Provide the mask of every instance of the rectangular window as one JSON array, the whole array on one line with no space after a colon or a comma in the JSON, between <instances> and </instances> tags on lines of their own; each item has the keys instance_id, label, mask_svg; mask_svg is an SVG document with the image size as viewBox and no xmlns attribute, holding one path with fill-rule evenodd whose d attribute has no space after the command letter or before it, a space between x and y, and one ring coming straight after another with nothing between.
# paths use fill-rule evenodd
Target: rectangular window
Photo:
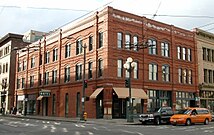
<instances>
[{"instance_id":1,"label":"rectangular window","mask_svg":"<svg viewBox=\"0 0 214 135\"><path fill-rule=\"evenodd\" d=\"M166 42L162 42L161 45L161 52L162 56L169 57L169 44Z\"/></svg>"},{"instance_id":2,"label":"rectangular window","mask_svg":"<svg viewBox=\"0 0 214 135\"><path fill-rule=\"evenodd\" d=\"M76 41L76 55L81 54L83 50L82 40L80 39Z\"/></svg>"},{"instance_id":3,"label":"rectangular window","mask_svg":"<svg viewBox=\"0 0 214 135\"><path fill-rule=\"evenodd\" d=\"M182 56L183 60L186 60L186 48L182 48L182 53L183 55Z\"/></svg>"},{"instance_id":4,"label":"rectangular window","mask_svg":"<svg viewBox=\"0 0 214 135\"><path fill-rule=\"evenodd\" d=\"M6 63L6 74L8 71L8 63Z\"/></svg>"},{"instance_id":5,"label":"rectangular window","mask_svg":"<svg viewBox=\"0 0 214 135\"><path fill-rule=\"evenodd\" d=\"M57 61L58 59L58 49L56 48L54 49L53 50L53 61Z\"/></svg>"},{"instance_id":6,"label":"rectangular window","mask_svg":"<svg viewBox=\"0 0 214 135\"><path fill-rule=\"evenodd\" d=\"M210 61L211 61L211 50L209 49L207 49L207 60Z\"/></svg>"},{"instance_id":7,"label":"rectangular window","mask_svg":"<svg viewBox=\"0 0 214 135\"><path fill-rule=\"evenodd\" d=\"M207 69L204 69L204 82L207 83L208 83L208 76L207 73L208 75Z\"/></svg>"},{"instance_id":8,"label":"rectangular window","mask_svg":"<svg viewBox=\"0 0 214 135\"><path fill-rule=\"evenodd\" d=\"M30 76L30 87L33 87L34 85L34 76Z\"/></svg>"},{"instance_id":9,"label":"rectangular window","mask_svg":"<svg viewBox=\"0 0 214 135\"><path fill-rule=\"evenodd\" d=\"M92 62L89 62L88 65L88 79L92 79Z\"/></svg>"},{"instance_id":10,"label":"rectangular window","mask_svg":"<svg viewBox=\"0 0 214 135\"><path fill-rule=\"evenodd\" d=\"M125 37L125 48L130 50L131 48L131 35L130 34L126 34Z\"/></svg>"},{"instance_id":11,"label":"rectangular window","mask_svg":"<svg viewBox=\"0 0 214 135\"><path fill-rule=\"evenodd\" d=\"M65 58L66 58L70 57L71 53L71 44L67 44L65 47Z\"/></svg>"},{"instance_id":12,"label":"rectangular window","mask_svg":"<svg viewBox=\"0 0 214 135\"><path fill-rule=\"evenodd\" d=\"M22 63L20 61L18 64L18 72L21 71Z\"/></svg>"},{"instance_id":13,"label":"rectangular window","mask_svg":"<svg viewBox=\"0 0 214 135\"><path fill-rule=\"evenodd\" d=\"M103 60L101 59L99 59L98 66L98 77L102 77L103 75Z\"/></svg>"},{"instance_id":14,"label":"rectangular window","mask_svg":"<svg viewBox=\"0 0 214 135\"><path fill-rule=\"evenodd\" d=\"M157 41L154 39L149 39L148 41L149 47L150 45L149 50L149 54L151 54L156 55L157 53Z\"/></svg>"},{"instance_id":15,"label":"rectangular window","mask_svg":"<svg viewBox=\"0 0 214 135\"><path fill-rule=\"evenodd\" d=\"M207 83L212 83L212 70L208 70L208 80L209 82Z\"/></svg>"},{"instance_id":16,"label":"rectangular window","mask_svg":"<svg viewBox=\"0 0 214 135\"><path fill-rule=\"evenodd\" d=\"M207 61L205 60L207 60L206 57L207 56L206 52L206 48L202 48L203 50L203 60Z\"/></svg>"},{"instance_id":17,"label":"rectangular window","mask_svg":"<svg viewBox=\"0 0 214 135\"><path fill-rule=\"evenodd\" d=\"M122 48L123 44L122 46L123 42L123 34L119 32L118 34L117 32L117 44L118 48Z\"/></svg>"},{"instance_id":18,"label":"rectangular window","mask_svg":"<svg viewBox=\"0 0 214 135\"><path fill-rule=\"evenodd\" d=\"M177 48L177 55L178 59L181 59L181 47L179 45Z\"/></svg>"},{"instance_id":19,"label":"rectangular window","mask_svg":"<svg viewBox=\"0 0 214 135\"><path fill-rule=\"evenodd\" d=\"M42 54L40 54L39 65L42 65L43 58Z\"/></svg>"},{"instance_id":20,"label":"rectangular window","mask_svg":"<svg viewBox=\"0 0 214 135\"><path fill-rule=\"evenodd\" d=\"M57 82L57 70L53 70L52 73L52 84L58 83Z\"/></svg>"},{"instance_id":21,"label":"rectangular window","mask_svg":"<svg viewBox=\"0 0 214 135\"><path fill-rule=\"evenodd\" d=\"M179 83L182 83L182 69L180 67L178 70L178 79Z\"/></svg>"},{"instance_id":22,"label":"rectangular window","mask_svg":"<svg viewBox=\"0 0 214 135\"><path fill-rule=\"evenodd\" d=\"M191 84L192 84L192 70L189 70L188 77L188 83Z\"/></svg>"},{"instance_id":23,"label":"rectangular window","mask_svg":"<svg viewBox=\"0 0 214 135\"><path fill-rule=\"evenodd\" d=\"M134 36L133 39L134 51L138 51L138 37L136 36Z\"/></svg>"},{"instance_id":24,"label":"rectangular window","mask_svg":"<svg viewBox=\"0 0 214 135\"><path fill-rule=\"evenodd\" d=\"M122 66L123 62L120 58L117 62L117 68L118 66L117 71L117 77L122 77L123 71L123 64Z\"/></svg>"},{"instance_id":25,"label":"rectangular window","mask_svg":"<svg viewBox=\"0 0 214 135\"><path fill-rule=\"evenodd\" d=\"M81 80L82 78L82 66L83 65L79 64L77 65L76 66L76 80Z\"/></svg>"},{"instance_id":26,"label":"rectangular window","mask_svg":"<svg viewBox=\"0 0 214 135\"><path fill-rule=\"evenodd\" d=\"M31 59L31 68L35 67L35 58L33 56Z\"/></svg>"},{"instance_id":27,"label":"rectangular window","mask_svg":"<svg viewBox=\"0 0 214 135\"><path fill-rule=\"evenodd\" d=\"M93 36L89 36L89 51L93 50Z\"/></svg>"},{"instance_id":28,"label":"rectangular window","mask_svg":"<svg viewBox=\"0 0 214 135\"><path fill-rule=\"evenodd\" d=\"M103 47L103 32L99 32L99 48Z\"/></svg>"},{"instance_id":29,"label":"rectangular window","mask_svg":"<svg viewBox=\"0 0 214 135\"><path fill-rule=\"evenodd\" d=\"M20 79L17 79L17 89L20 89Z\"/></svg>"},{"instance_id":30,"label":"rectangular window","mask_svg":"<svg viewBox=\"0 0 214 135\"><path fill-rule=\"evenodd\" d=\"M134 62L134 67L133 71L134 79L138 79L138 62L136 62L138 61Z\"/></svg>"},{"instance_id":31,"label":"rectangular window","mask_svg":"<svg viewBox=\"0 0 214 135\"><path fill-rule=\"evenodd\" d=\"M70 80L70 67L66 67L65 69L64 82L69 82Z\"/></svg>"},{"instance_id":32,"label":"rectangular window","mask_svg":"<svg viewBox=\"0 0 214 135\"><path fill-rule=\"evenodd\" d=\"M48 85L49 83L49 72L45 72L45 85Z\"/></svg>"},{"instance_id":33,"label":"rectangular window","mask_svg":"<svg viewBox=\"0 0 214 135\"><path fill-rule=\"evenodd\" d=\"M42 74L39 74L39 85L42 85L43 77L42 79Z\"/></svg>"},{"instance_id":34,"label":"rectangular window","mask_svg":"<svg viewBox=\"0 0 214 135\"><path fill-rule=\"evenodd\" d=\"M47 65L50 61L50 52L46 52L45 55L45 62Z\"/></svg>"},{"instance_id":35,"label":"rectangular window","mask_svg":"<svg viewBox=\"0 0 214 135\"><path fill-rule=\"evenodd\" d=\"M187 82L187 70L185 69L183 69L183 83L186 84Z\"/></svg>"},{"instance_id":36,"label":"rectangular window","mask_svg":"<svg viewBox=\"0 0 214 135\"><path fill-rule=\"evenodd\" d=\"M187 54L188 52L187 56L187 60L190 61L191 61L192 57L191 56L191 49L187 49Z\"/></svg>"},{"instance_id":37,"label":"rectangular window","mask_svg":"<svg viewBox=\"0 0 214 135\"><path fill-rule=\"evenodd\" d=\"M27 61L25 61L27 60L23 61L23 70L24 72L27 68Z\"/></svg>"},{"instance_id":38,"label":"rectangular window","mask_svg":"<svg viewBox=\"0 0 214 135\"><path fill-rule=\"evenodd\" d=\"M156 81L158 76L157 67L157 65L155 64L149 64L149 80L155 80Z\"/></svg>"},{"instance_id":39,"label":"rectangular window","mask_svg":"<svg viewBox=\"0 0 214 135\"><path fill-rule=\"evenodd\" d=\"M169 82L170 80L170 70L168 65L163 65L162 68L162 81Z\"/></svg>"},{"instance_id":40,"label":"rectangular window","mask_svg":"<svg viewBox=\"0 0 214 135\"><path fill-rule=\"evenodd\" d=\"M22 89L26 88L25 87L25 78L22 78Z\"/></svg>"}]
</instances>

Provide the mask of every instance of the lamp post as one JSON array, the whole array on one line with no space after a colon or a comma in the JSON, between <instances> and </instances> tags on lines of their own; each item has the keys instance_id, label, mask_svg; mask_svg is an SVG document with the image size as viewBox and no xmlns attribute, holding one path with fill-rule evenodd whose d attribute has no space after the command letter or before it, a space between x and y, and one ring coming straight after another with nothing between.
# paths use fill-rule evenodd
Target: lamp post
<instances>
[{"instance_id":1,"label":"lamp post","mask_svg":"<svg viewBox=\"0 0 214 135\"><path fill-rule=\"evenodd\" d=\"M85 79L85 71L86 57L86 49L87 47L85 43L83 47L82 45L83 49L83 54L84 52L83 56L84 54L83 58L84 56L83 61L83 70L82 85L82 111L81 115L80 120L85 120L84 116L85 110L85 90L86 86L85 88L85 83L87 83Z\"/></svg>"},{"instance_id":2,"label":"lamp post","mask_svg":"<svg viewBox=\"0 0 214 135\"><path fill-rule=\"evenodd\" d=\"M129 100L129 106L128 113L127 122L134 122L133 117L133 111L132 102L131 87L131 74L132 70L135 65L135 63L134 63L132 58L130 57L128 57L126 63L123 65L125 69L129 72L128 84L129 92L129 98L128 96Z\"/></svg>"}]
</instances>

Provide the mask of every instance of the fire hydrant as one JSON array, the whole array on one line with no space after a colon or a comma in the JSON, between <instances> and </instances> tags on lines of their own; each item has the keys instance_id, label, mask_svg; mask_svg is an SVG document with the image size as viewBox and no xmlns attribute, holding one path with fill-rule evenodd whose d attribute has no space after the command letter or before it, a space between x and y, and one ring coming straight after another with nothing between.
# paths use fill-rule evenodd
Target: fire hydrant
<instances>
[{"instance_id":1,"label":"fire hydrant","mask_svg":"<svg viewBox=\"0 0 214 135\"><path fill-rule=\"evenodd\" d=\"M88 120L87 119L87 113L85 111L83 115L84 121Z\"/></svg>"}]
</instances>

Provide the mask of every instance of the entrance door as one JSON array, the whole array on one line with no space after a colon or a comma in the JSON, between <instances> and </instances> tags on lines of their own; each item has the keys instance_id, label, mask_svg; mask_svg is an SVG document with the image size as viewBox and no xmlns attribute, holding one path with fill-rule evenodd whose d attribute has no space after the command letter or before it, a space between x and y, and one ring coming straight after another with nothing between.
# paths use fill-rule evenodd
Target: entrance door
<instances>
[{"instance_id":1,"label":"entrance door","mask_svg":"<svg viewBox=\"0 0 214 135\"><path fill-rule=\"evenodd\" d=\"M103 118L104 113L103 100L103 92L102 92L97 96L96 101L96 117L99 118Z\"/></svg>"},{"instance_id":2,"label":"entrance door","mask_svg":"<svg viewBox=\"0 0 214 135\"><path fill-rule=\"evenodd\" d=\"M49 98L45 97L44 96L42 104L43 108L42 107L43 112L43 116L47 116L48 114L48 99Z\"/></svg>"},{"instance_id":3,"label":"entrance door","mask_svg":"<svg viewBox=\"0 0 214 135\"><path fill-rule=\"evenodd\" d=\"M124 99L119 99L117 95L115 95L117 94L113 95L113 102L112 111L113 115L112 113L113 116L111 117L116 118L126 118L127 106L126 101L128 100Z\"/></svg>"},{"instance_id":4,"label":"entrance door","mask_svg":"<svg viewBox=\"0 0 214 135\"><path fill-rule=\"evenodd\" d=\"M81 99L80 94L78 91L76 98L76 117L80 117L81 116L80 109L80 97Z\"/></svg>"}]
</instances>

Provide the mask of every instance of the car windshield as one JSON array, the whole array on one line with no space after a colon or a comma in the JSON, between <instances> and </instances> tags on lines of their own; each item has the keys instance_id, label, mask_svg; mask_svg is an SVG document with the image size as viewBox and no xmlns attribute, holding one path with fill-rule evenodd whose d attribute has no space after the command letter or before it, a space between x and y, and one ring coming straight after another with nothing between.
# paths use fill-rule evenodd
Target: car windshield
<instances>
[{"instance_id":1,"label":"car windshield","mask_svg":"<svg viewBox=\"0 0 214 135\"><path fill-rule=\"evenodd\" d=\"M181 109L183 110L179 110L177 114L188 114L192 111L189 109Z\"/></svg>"}]
</instances>

